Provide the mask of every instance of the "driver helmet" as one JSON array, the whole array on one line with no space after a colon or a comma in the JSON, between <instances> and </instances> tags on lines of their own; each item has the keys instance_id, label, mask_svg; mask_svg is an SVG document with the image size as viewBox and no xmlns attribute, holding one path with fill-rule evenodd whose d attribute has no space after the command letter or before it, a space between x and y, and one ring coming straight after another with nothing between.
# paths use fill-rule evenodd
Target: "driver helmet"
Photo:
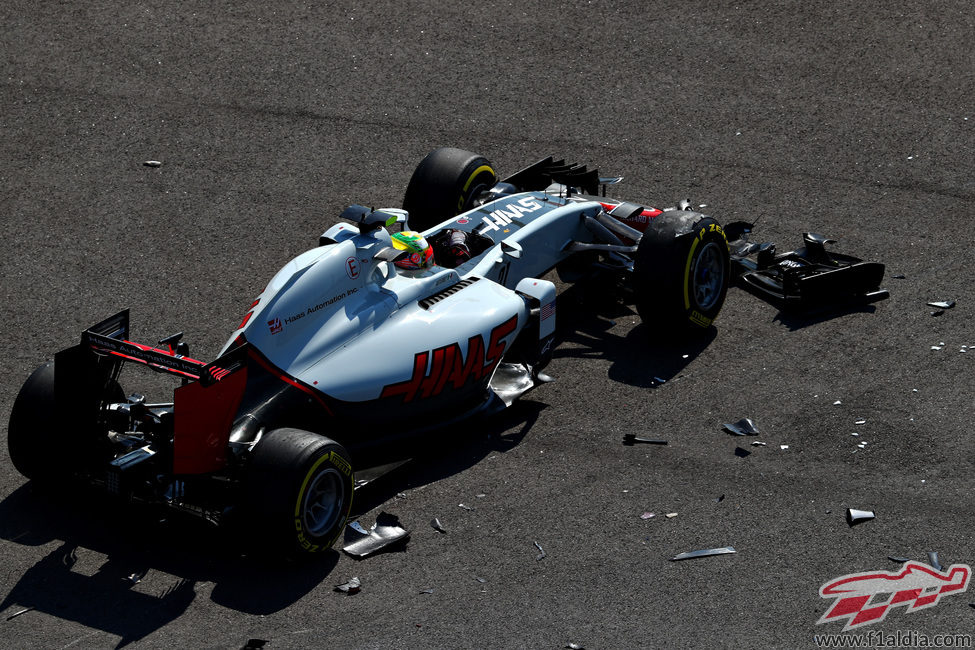
<instances>
[{"instance_id":1,"label":"driver helmet","mask_svg":"<svg viewBox=\"0 0 975 650\"><path fill-rule=\"evenodd\" d=\"M413 231L403 231L391 235L393 247L398 250L409 251L409 256L394 263L396 267L409 271L415 271L429 268L435 264L433 249L420 233Z\"/></svg>"}]
</instances>

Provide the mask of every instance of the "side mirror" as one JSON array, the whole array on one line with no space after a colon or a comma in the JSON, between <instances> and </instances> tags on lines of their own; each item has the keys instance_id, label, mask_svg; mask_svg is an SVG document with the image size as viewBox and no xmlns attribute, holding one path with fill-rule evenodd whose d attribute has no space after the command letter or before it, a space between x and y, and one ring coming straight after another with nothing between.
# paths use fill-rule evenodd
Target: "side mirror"
<instances>
[{"instance_id":1,"label":"side mirror","mask_svg":"<svg viewBox=\"0 0 975 650\"><path fill-rule=\"evenodd\" d=\"M503 254L512 258L518 259L522 256L523 248L519 243L513 242L501 241L501 249Z\"/></svg>"}]
</instances>

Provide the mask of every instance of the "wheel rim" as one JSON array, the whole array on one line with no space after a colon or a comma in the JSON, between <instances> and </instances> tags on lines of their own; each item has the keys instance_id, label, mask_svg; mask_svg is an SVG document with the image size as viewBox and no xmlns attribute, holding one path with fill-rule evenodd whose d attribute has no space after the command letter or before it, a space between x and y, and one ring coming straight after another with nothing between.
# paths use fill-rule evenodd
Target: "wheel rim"
<instances>
[{"instance_id":1,"label":"wheel rim","mask_svg":"<svg viewBox=\"0 0 975 650\"><path fill-rule=\"evenodd\" d=\"M720 248L715 242L708 242L701 251L694 263L693 276L693 294L698 308L705 311L711 309L719 300L724 283L724 266Z\"/></svg>"},{"instance_id":2,"label":"wheel rim","mask_svg":"<svg viewBox=\"0 0 975 650\"><path fill-rule=\"evenodd\" d=\"M341 474L333 468L329 468L317 474L307 489L303 500L302 515L304 530L311 535L322 536L333 527L341 511L344 498L344 492Z\"/></svg>"}]
</instances>

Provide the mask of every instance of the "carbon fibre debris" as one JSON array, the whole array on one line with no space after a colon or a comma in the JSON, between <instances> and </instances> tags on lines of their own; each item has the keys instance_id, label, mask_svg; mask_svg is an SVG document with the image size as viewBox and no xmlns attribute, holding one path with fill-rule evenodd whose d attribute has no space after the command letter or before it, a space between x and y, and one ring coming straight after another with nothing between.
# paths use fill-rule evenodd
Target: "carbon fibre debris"
<instances>
[{"instance_id":1,"label":"carbon fibre debris","mask_svg":"<svg viewBox=\"0 0 975 650\"><path fill-rule=\"evenodd\" d=\"M755 435L759 435L759 431L756 426L753 420L749 418L742 418L736 422L723 424L723 428L730 433L737 436Z\"/></svg>"},{"instance_id":2,"label":"carbon fibre debris","mask_svg":"<svg viewBox=\"0 0 975 650\"><path fill-rule=\"evenodd\" d=\"M848 523L851 527L871 520L875 518L875 514L873 511L869 511L849 508L846 513L846 518Z\"/></svg>"},{"instance_id":3,"label":"carbon fibre debris","mask_svg":"<svg viewBox=\"0 0 975 650\"><path fill-rule=\"evenodd\" d=\"M361 590L361 580L357 577L352 577L348 582L335 586L334 591L346 593L349 595L353 595L357 593Z\"/></svg>"},{"instance_id":4,"label":"carbon fibre debris","mask_svg":"<svg viewBox=\"0 0 975 650\"><path fill-rule=\"evenodd\" d=\"M409 538L409 532L400 525L397 516L382 512L377 517L376 522L367 532L357 521L349 525L346 530L344 552L353 557L361 558L375 553L399 542L404 541Z\"/></svg>"},{"instance_id":5,"label":"carbon fibre debris","mask_svg":"<svg viewBox=\"0 0 975 650\"><path fill-rule=\"evenodd\" d=\"M672 561L677 561L728 554L733 554L737 552L734 548L730 546L698 550L681 553L669 559Z\"/></svg>"},{"instance_id":6,"label":"carbon fibre debris","mask_svg":"<svg viewBox=\"0 0 975 650\"><path fill-rule=\"evenodd\" d=\"M540 544L536 541L534 541L533 544L538 549L539 553L536 557L536 561L540 561L546 557L546 553Z\"/></svg>"},{"instance_id":7,"label":"carbon fibre debris","mask_svg":"<svg viewBox=\"0 0 975 650\"><path fill-rule=\"evenodd\" d=\"M623 444L627 446L632 446L637 443L660 445L667 445L669 441L661 439L654 439L639 437L634 434L624 434L623 440Z\"/></svg>"}]
</instances>

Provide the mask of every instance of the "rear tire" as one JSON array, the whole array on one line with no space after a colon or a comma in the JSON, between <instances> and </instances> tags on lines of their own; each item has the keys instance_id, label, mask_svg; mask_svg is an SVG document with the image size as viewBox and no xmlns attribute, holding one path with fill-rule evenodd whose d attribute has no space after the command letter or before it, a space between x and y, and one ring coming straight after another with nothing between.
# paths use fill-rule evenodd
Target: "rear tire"
<instances>
[{"instance_id":1,"label":"rear tire","mask_svg":"<svg viewBox=\"0 0 975 650\"><path fill-rule=\"evenodd\" d=\"M61 447L54 392L55 361L49 361L36 369L27 379L15 399L10 417L8 429L8 451L14 467L26 478L44 480L61 474L62 468L53 453Z\"/></svg>"},{"instance_id":2,"label":"rear tire","mask_svg":"<svg viewBox=\"0 0 975 650\"><path fill-rule=\"evenodd\" d=\"M288 554L323 552L329 550L342 531L351 508L353 493L353 475L348 453L341 445L321 435L297 429L277 429L264 435L251 453L244 486L245 506L252 518L253 529L267 550Z\"/></svg>"},{"instance_id":3,"label":"rear tire","mask_svg":"<svg viewBox=\"0 0 975 650\"><path fill-rule=\"evenodd\" d=\"M644 323L655 332L686 337L701 335L710 328L724 302L730 279L730 257L726 238L720 225L713 219L699 213L688 211L670 211L655 217L641 239L635 259L636 291L636 307Z\"/></svg>"},{"instance_id":4,"label":"rear tire","mask_svg":"<svg viewBox=\"0 0 975 650\"><path fill-rule=\"evenodd\" d=\"M55 358L60 361L49 361L37 368L27 379L15 399L8 426L8 449L12 463L22 475L38 484L60 485L84 469L104 460L101 432L96 425L103 404L124 401L124 393L117 381L97 371L87 371L77 363L76 347L58 353ZM56 373L62 373L59 396L56 392Z\"/></svg>"},{"instance_id":5,"label":"rear tire","mask_svg":"<svg viewBox=\"0 0 975 650\"><path fill-rule=\"evenodd\" d=\"M455 148L445 147L430 152L418 165L411 178L404 196L403 207L409 214L410 227L414 230L424 231L473 207L473 199L496 184L497 176L489 161L481 155Z\"/></svg>"}]
</instances>

